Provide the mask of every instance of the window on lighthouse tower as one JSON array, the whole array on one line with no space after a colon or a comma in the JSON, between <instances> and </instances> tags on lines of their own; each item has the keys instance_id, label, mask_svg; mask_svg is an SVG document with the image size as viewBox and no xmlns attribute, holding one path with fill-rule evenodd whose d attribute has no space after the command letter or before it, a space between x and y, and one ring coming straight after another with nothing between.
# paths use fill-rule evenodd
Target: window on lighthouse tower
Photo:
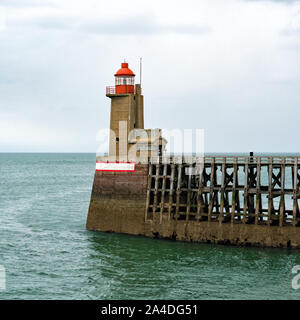
<instances>
[{"instance_id":1,"label":"window on lighthouse tower","mask_svg":"<svg viewBox=\"0 0 300 320\"><path fill-rule=\"evenodd\" d=\"M134 85L134 78L132 77L116 77L116 82L115 80L116 85Z\"/></svg>"}]
</instances>

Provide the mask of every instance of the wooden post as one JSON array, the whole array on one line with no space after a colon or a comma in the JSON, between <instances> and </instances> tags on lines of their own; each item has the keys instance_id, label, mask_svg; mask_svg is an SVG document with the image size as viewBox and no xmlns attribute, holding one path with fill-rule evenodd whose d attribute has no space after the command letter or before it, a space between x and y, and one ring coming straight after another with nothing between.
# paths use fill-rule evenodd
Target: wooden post
<instances>
[{"instance_id":1,"label":"wooden post","mask_svg":"<svg viewBox=\"0 0 300 320\"><path fill-rule=\"evenodd\" d=\"M261 204L261 192L260 188L261 182L261 158L259 157L257 157L257 169L256 194L256 199L255 216L255 225L259 224L258 223L258 216L260 212Z\"/></svg>"},{"instance_id":2,"label":"wooden post","mask_svg":"<svg viewBox=\"0 0 300 320\"><path fill-rule=\"evenodd\" d=\"M189 167L188 185L187 195L187 199L186 216L186 220L189 220L190 209L191 203L190 204L191 200L191 183L193 166L192 163L191 163Z\"/></svg>"},{"instance_id":3,"label":"wooden post","mask_svg":"<svg viewBox=\"0 0 300 320\"><path fill-rule=\"evenodd\" d=\"M248 182L249 180L248 189L253 188L255 183L255 178L253 162L254 160L253 156L253 152L251 150L249 160L249 173ZM254 216L253 218L253 214L255 214L254 203L254 194L250 193L248 193L248 223L250 223L254 222L255 218Z\"/></svg>"},{"instance_id":4,"label":"wooden post","mask_svg":"<svg viewBox=\"0 0 300 320\"><path fill-rule=\"evenodd\" d=\"M212 221L211 220L211 216L213 208L214 196L213 190L214 186L214 182L215 168L215 158L212 158L211 166L210 183L210 195L209 200L208 217L208 222Z\"/></svg>"},{"instance_id":5,"label":"wooden post","mask_svg":"<svg viewBox=\"0 0 300 320\"><path fill-rule=\"evenodd\" d=\"M167 166L167 164L164 164L163 169L163 180L162 184L161 199L160 217L160 225L162 222L162 218L164 209L165 201L165 196L166 182Z\"/></svg>"},{"instance_id":6,"label":"wooden post","mask_svg":"<svg viewBox=\"0 0 300 320\"><path fill-rule=\"evenodd\" d=\"M268 171L268 179L269 177L268 190L268 225L271 225L272 219L271 220L271 215L273 212L273 199L272 188L273 190L272 183L273 165L273 157L271 157L269 158Z\"/></svg>"},{"instance_id":7,"label":"wooden post","mask_svg":"<svg viewBox=\"0 0 300 320\"><path fill-rule=\"evenodd\" d=\"M238 173L237 162L237 157L234 158L233 169L233 177L232 194L232 201L231 218L231 223L233 223L235 219L236 201L237 200L236 197L237 177Z\"/></svg>"},{"instance_id":8,"label":"wooden post","mask_svg":"<svg viewBox=\"0 0 300 320\"><path fill-rule=\"evenodd\" d=\"M296 227L298 222L297 219L297 217L299 213L299 209L297 200L298 186L298 158L295 158L294 160L293 173L293 226Z\"/></svg>"},{"instance_id":9,"label":"wooden post","mask_svg":"<svg viewBox=\"0 0 300 320\"><path fill-rule=\"evenodd\" d=\"M235 202L236 202L235 206L235 210L237 214L237 218L239 218L236 220L240 221L241 219L241 214L240 216L241 212L240 199L240 193L239 188L236 193L236 195ZM237 167L236 182L236 187L239 187L239 179L238 172L240 167L237 163Z\"/></svg>"},{"instance_id":10,"label":"wooden post","mask_svg":"<svg viewBox=\"0 0 300 320\"><path fill-rule=\"evenodd\" d=\"M220 205L219 222L221 224L223 220L224 208L224 193L226 170L225 164L225 160L224 158L222 165L221 182L221 188Z\"/></svg>"},{"instance_id":11,"label":"wooden post","mask_svg":"<svg viewBox=\"0 0 300 320\"><path fill-rule=\"evenodd\" d=\"M243 214L243 223L245 224L247 221L247 216L248 194L248 157L246 157L245 161L245 165L244 169L245 173L244 186L244 197Z\"/></svg>"},{"instance_id":12,"label":"wooden post","mask_svg":"<svg viewBox=\"0 0 300 320\"><path fill-rule=\"evenodd\" d=\"M159 172L160 164L156 164L156 168L155 181L154 196L153 209L153 220L156 221L157 221L156 217L157 201L158 188Z\"/></svg>"},{"instance_id":13,"label":"wooden post","mask_svg":"<svg viewBox=\"0 0 300 320\"><path fill-rule=\"evenodd\" d=\"M145 222L147 221L147 217L149 208L150 196L151 188L152 172L152 165L150 162L148 165L149 170L148 173L147 190L146 201L145 218Z\"/></svg>"},{"instance_id":14,"label":"wooden post","mask_svg":"<svg viewBox=\"0 0 300 320\"><path fill-rule=\"evenodd\" d=\"M285 159L283 158L281 158L281 189L280 202L279 213L280 211L279 222L280 227L282 227L284 219L285 205L284 186L285 188Z\"/></svg>"},{"instance_id":15,"label":"wooden post","mask_svg":"<svg viewBox=\"0 0 300 320\"><path fill-rule=\"evenodd\" d=\"M173 198L174 182L175 168L175 164L172 163L171 165L171 169L170 186L169 200L168 215L168 220L170 220L172 205L173 207Z\"/></svg>"},{"instance_id":16,"label":"wooden post","mask_svg":"<svg viewBox=\"0 0 300 320\"><path fill-rule=\"evenodd\" d=\"M203 164L201 163L200 167L199 178L199 182L197 198L197 215L196 220L199 221L203 212L203 200L202 196L203 188L203 180L204 162Z\"/></svg>"},{"instance_id":17,"label":"wooden post","mask_svg":"<svg viewBox=\"0 0 300 320\"><path fill-rule=\"evenodd\" d=\"M178 219L179 211L180 200L181 184L182 168L182 164L179 164L178 167L178 178L176 194L176 212L175 217L176 221Z\"/></svg>"}]
</instances>

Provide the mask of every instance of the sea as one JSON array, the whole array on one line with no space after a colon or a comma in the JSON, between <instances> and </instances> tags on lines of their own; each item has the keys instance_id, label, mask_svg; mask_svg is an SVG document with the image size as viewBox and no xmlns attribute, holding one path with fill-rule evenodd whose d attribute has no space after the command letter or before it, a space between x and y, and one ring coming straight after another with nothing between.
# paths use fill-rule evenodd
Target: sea
<instances>
[{"instance_id":1,"label":"sea","mask_svg":"<svg viewBox=\"0 0 300 320\"><path fill-rule=\"evenodd\" d=\"M219 299L300 299L300 293L293 271L300 263L300 251L293 249L237 247L221 245L185 243L126 235L88 231L85 227L95 169L95 154L70 153L66 154L44 153L0 153L0 299L167 299Z\"/></svg>"}]
</instances>

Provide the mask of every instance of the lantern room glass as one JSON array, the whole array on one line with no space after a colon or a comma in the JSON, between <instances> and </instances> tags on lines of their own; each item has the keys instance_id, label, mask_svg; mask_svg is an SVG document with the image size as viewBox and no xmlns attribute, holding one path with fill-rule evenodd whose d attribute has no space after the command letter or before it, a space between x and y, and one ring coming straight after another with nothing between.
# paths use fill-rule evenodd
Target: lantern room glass
<instances>
[{"instance_id":1,"label":"lantern room glass","mask_svg":"<svg viewBox=\"0 0 300 320\"><path fill-rule=\"evenodd\" d=\"M115 85L134 85L134 77L124 77L116 76L115 79Z\"/></svg>"}]
</instances>

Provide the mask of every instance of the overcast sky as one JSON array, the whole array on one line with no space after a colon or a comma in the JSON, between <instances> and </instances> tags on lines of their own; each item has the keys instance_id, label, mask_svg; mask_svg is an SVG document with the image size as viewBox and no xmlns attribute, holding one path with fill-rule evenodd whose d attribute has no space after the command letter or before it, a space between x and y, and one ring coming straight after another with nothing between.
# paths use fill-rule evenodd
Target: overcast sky
<instances>
[{"instance_id":1,"label":"overcast sky","mask_svg":"<svg viewBox=\"0 0 300 320\"><path fill-rule=\"evenodd\" d=\"M0 152L73 152L95 152L98 145L96 138L97 132L109 125L110 99L105 96L105 87L114 83L113 75L125 58L135 73L139 73L139 58L143 57L143 73L142 84L145 103L145 128L205 128L205 151L212 152L300 152L300 1L206 0L164 1L36 0L0 0Z\"/></svg>"}]
</instances>

